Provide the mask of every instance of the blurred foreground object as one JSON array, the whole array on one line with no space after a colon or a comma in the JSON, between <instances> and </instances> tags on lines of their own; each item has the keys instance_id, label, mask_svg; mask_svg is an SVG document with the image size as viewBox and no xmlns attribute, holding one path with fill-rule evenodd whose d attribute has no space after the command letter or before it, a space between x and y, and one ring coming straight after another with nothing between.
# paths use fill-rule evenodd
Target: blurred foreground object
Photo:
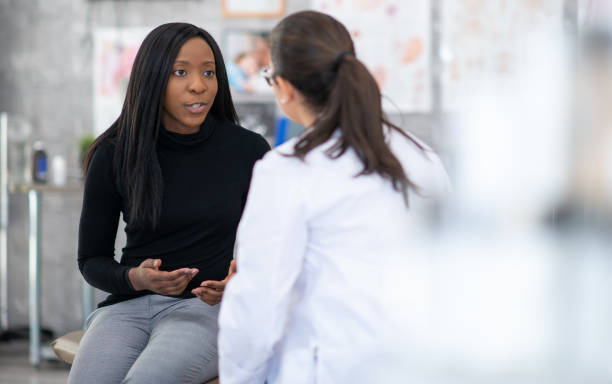
<instances>
[{"instance_id":1,"label":"blurred foreground object","mask_svg":"<svg viewBox=\"0 0 612 384\"><path fill-rule=\"evenodd\" d=\"M612 27L597 26L586 29L581 36L579 43L580 54L578 62L577 87L577 120L573 135L576 144L573 161L572 178L572 185L568 203L573 206L579 206L590 211L598 211L607 215L612 215L612 57Z\"/></svg>"},{"instance_id":2,"label":"blurred foreground object","mask_svg":"<svg viewBox=\"0 0 612 384\"><path fill-rule=\"evenodd\" d=\"M423 281L419 290L406 284L411 296L407 318L429 318L410 340L415 347L421 346L412 378L437 383L609 383L612 379L612 263L610 248L612 177L610 71L609 57L610 45L598 43L594 46L607 48L590 50L594 36L584 33L576 48L574 39L565 39L562 30L544 30L531 33L517 52L518 72L512 77L484 79L473 96L445 127L451 156L455 193L446 206L442 222L434 233L433 257L418 265L406 265L407 269L422 271Z\"/></svg>"}]
</instances>

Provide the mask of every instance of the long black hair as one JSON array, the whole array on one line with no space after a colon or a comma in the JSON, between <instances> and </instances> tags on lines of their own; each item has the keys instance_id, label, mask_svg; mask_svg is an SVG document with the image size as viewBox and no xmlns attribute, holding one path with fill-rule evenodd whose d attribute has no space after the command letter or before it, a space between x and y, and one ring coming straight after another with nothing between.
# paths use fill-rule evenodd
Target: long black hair
<instances>
[{"instance_id":1,"label":"long black hair","mask_svg":"<svg viewBox=\"0 0 612 384\"><path fill-rule=\"evenodd\" d=\"M158 223L161 211L162 196L164 187L160 165L157 157L156 144L162 124L161 119L165 92L175 59L184 43L191 38L198 37L204 39L211 48L214 55L218 90L209 113L220 119L237 123L238 119L232 100L225 66L221 52L213 37L203 29L187 23L167 23L157 27L146 36L137 53L132 69L122 110L117 120L101 135L96 139L86 154L83 166L86 173L94 153L101 144L108 141L113 142L115 147L113 165L116 184L127 201L127 212L124 212L128 225L155 227Z\"/></svg>"},{"instance_id":2,"label":"long black hair","mask_svg":"<svg viewBox=\"0 0 612 384\"><path fill-rule=\"evenodd\" d=\"M351 147L363 163L363 169L357 176L376 173L391 181L394 189L403 193L406 203L408 188L418 189L408 177L399 161L385 141L384 127L400 132L422 150L422 146L399 128L386 119L382 110L380 90L374 78L361 61L356 58L352 39L344 25L329 15L314 11L302 11L290 15L279 22L270 35L271 53L275 73L290 82L304 97L307 103L318 115L311 129L296 142L293 155L303 159L313 149L329 140L335 130L340 127L341 136L327 152L330 157L339 158Z\"/></svg>"}]
</instances>

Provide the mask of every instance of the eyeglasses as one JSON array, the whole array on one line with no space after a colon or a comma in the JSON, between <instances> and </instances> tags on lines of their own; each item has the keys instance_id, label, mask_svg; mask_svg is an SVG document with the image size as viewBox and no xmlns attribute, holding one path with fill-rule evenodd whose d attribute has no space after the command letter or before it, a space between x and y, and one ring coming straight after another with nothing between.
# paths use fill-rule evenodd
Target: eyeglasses
<instances>
[{"instance_id":1,"label":"eyeglasses","mask_svg":"<svg viewBox=\"0 0 612 384\"><path fill-rule=\"evenodd\" d=\"M273 72L270 68L266 66L261 69L260 73L261 75L266 81L269 86L273 86L275 82L274 78L278 75L277 74Z\"/></svg>"}]
</instances>

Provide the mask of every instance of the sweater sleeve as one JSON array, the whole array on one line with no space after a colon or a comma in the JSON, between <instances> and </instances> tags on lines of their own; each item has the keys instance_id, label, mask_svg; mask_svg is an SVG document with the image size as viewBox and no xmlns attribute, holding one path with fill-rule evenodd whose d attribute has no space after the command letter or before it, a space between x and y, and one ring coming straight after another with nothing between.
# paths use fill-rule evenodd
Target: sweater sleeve
<instances>
[{"instance_id":1,"label":"sweater sleeve","mask_svg":"<svg viewBox=\"0 0 612 384\"><path fill-rule=\"evenodd\" d=\"M263 157L271 148L269 144L266 140L265 138L260 135L257 135L257 139L255 144L254 147L254 152L255 156L254 161L255 162Z\"/></svg>"},{"instance_id":2,"label":"sweater sleeve","mask_svg":"<svg viewBox=\"0 0 612 384\"><path fill-rule=\"evenodd\" d=\"M252 170L256 162L262 158L271 148L269 144L265 138L257 133L256 138L251 146L252 156L250 160L251 164L251 172L249 172L249 176L248 183L249 186L242 196L242 209L244 210L251 182Z\"/></svg>"},{"instance_id":3,"label":"sweater sleeve","mask_svg":"<svg viewBox=\"0 0 612 384\"><path fill-rule=\"evenodd\" d=\"M112 146L103 143L96 151L90 163L85 183L82 210L80 219L78 241L78 265L81 272L87 282L97 288L113 294L125 294L134 292L127 275L130 267L120 265L114 258L114 249L119 217L122 204L120 195L117 190L113 179L112 162Z\"/></svg>"}]
</instances>

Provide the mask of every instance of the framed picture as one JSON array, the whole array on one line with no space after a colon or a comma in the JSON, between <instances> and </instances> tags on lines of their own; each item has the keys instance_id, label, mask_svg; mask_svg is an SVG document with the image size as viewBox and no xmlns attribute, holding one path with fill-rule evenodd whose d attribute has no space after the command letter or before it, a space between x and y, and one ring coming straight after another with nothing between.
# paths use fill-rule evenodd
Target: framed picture
<instances>
[{"instance_id":1,"label":"framed picture","mask_svg":"<svg viewBox=\"0 0 612 384\"><path fill-rule=\"evenodd\" d=\"M283 15L285 11L285 0L222 0L222 12L225 17L279 17Z\"/></svg>"},{"instance_id":2,"label":"framed picture","mask_svg":"<svg viewBox=\"0 0 612 384\"><path fill-rule=\"evenodd\" d=\"M233 95L238 99L247 97L249 100L254 97L273 100L273 91L271 87L267 85L260 73L262 68L269 65L269 58L270 52L268 40L269 31L264 30L242 29L225 29L222 35L222 49L230 86Z\"/></svg>"},{"instance_id":3,"label":"framed picture","mask_svg":"<svg viewBox=\"0 0 612 384\"><path fill-rule=\"evenodd\" d=\"M358 58L366 65L377 82L383 95L383 108L388 113L430 113L432 109L431 34L431 25L430 21L431 7L438 0L311 0L312 9L333 15L346 26L353 38ZM472 1L450 1L442 3L481 3Z\"/></svg>"}]
</instances>

